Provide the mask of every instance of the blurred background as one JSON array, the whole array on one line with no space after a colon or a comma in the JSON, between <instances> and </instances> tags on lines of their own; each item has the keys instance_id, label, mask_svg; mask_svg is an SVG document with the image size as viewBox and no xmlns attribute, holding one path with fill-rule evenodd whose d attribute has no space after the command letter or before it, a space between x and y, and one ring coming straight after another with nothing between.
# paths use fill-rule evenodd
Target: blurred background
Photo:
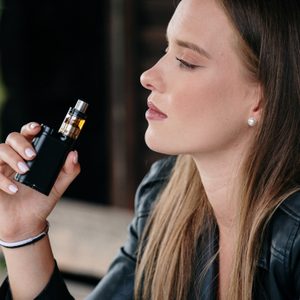
<instances>
[{"instance_id":1,"label":"blurred background","mask_svg":"<svg viewBox=\"0 0 300 300\"><path fill-rule=\"evenodd\" d=\"M142 72L156 62L166 47L165 34L166 26L175 7L174 0L88 0L84 1L70 0L27 0L0 0L0 134L2 143L9 132L19 131L22 125L30 121L36 121L58 129L69 107L74 105L77 99L81 99L89 103L88 119L77 144L82 171L80 175L67 191L63 200L53 217L52 233L57 257L67 278L93 285L100 278L115 252L112 248L118 248L126 236L126 227L131 218L136 187L153 162L162 156L148 150L144 143L145 119L147 92L140 86L139 77ZM97 242L89 244L82 252L77 245L80 231L80 235ZM104 253L94 254L88 247L101 248ZM102 266L97 273L93 268L98 263ZM73 243L76 238L76 251ZM73 253L63 253L68 250Z\"/></svg>"}]
</instances>

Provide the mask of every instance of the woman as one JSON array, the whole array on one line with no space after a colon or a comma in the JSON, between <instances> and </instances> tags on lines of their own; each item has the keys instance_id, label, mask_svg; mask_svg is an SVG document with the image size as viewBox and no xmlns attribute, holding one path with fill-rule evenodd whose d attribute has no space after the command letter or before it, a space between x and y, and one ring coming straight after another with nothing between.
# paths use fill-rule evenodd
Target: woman
<instances>
[{"instance_id":1,"label":"woman","mask_svg":"<svg viewBox=\"0 0 300 300\"><path fill-rule=\"evenodd\" d=\"M134 299L169 299L300 299L300 196L299 192L300 72L300 4L295 0L260 1L246 0L181 0L169 24L167 31L168 44L165 55L150 69L141 76L142 85L151 91L148 101L146 143L153 150L175 156L154 165L139 187L136 198L136 215L131 225L128 240L111 266L107 274L88 299ZM38 124L32 123L23 127L20 134L12 133L0 148L1 169L0 238L8 242L21 241L45 231L46 219L65 189L80 171L76 152L71 152L50 196L46 197L11 180L13 172L27 172L24 162L35 155L30 142L40 129ZM9 286L6 280L1 290L8 295L10 286L14 299L70 299L69 295L60 276L51 251L49 240L47 235L35 243L16 249L3 248L8 270Z\"/></svg>"}]
</instances>

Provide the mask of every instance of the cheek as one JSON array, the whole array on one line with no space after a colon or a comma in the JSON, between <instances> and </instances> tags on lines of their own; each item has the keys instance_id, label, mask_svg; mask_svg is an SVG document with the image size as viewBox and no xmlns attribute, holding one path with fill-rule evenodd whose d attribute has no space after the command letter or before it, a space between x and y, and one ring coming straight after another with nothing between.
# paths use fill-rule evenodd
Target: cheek
<instances>
[{"instance_id":1,"label":"cheek","mask_svg":"<svg viewBox=\"0 0 300 300\"><path fill-rule=\"evenodd\" d=\"M208 124L212 122L221 126L230 125L231 122L236 126L235 122L246 122L250 106L250 102L247 101L246 97L248 89L243 81L229 72L225 72L218 74L205 74L206 76L198 80L198 84L194 84L187 87L183 93L177 93L178 97L174 98L174 107L178 107L177 112L181 112L182 118L189 122L189 120L194 122L203 120Z\"/></svg>"},{"instance_id":2,"label":"cheek","mask_svg":"<svg viewBox=\"0 0 300 300\"><path fill-rule=\"evenodd\" d=\"M226 111L229 107L230 103L229 105L224 97L224 89L222 93L219 89L217 85L210 83L206 85L203 84L195 86L191 86L182 93L178 92L176 93L176 97L173 97L170 101L169 105L170 109L170 115L176 117L177 120L182 122L185 124L195 124L199 123L203 125L202 121L208 122L213 121L219 118L226 118Z\"/></svg>"},{"instance_id":3,"label":"cheek","mask_svg":"<svg viewBox=\"0 0 300 300\"><path fill-rule=\"evenodd\" d=\"M159 122L149 122L149 124L145 136L145 141L149 148L158 152L168 154L190 153L196 151L204 146L199 145L204 141L208 142L207 140L209 133L208 127L216 127L214 122L216 105L210 105L211 100L208 99L208 95L200 95L198 89L188 89L188 91L181 92L178 90L173 95L173 96L167 99L166 103L168 117L165 121Z\"/></svg>"},{"instance_id":4,"label":"cheek","mask_svg":"<svg viewBox=\"0 0 300 300\"><path fill-rule=\"evenodd\" d=\"M164 107L168 115L168 119L163 122L150 122L145 137L146 143L152 150L168 154L189 153L221 149L230 144L236 143L241 138L245 128L247 128L246 106L243 101L242 90L236 89L237 83L233 80L229 80L223 73L223 77L209 76L204 77L195 81L186 81L180 85L173 86L172 93L166 98Z\"/></svg>"},{"instance_id":5,"label":"cheek","mask_svg":"<svg viewBox=\"0 0 300 300\"><path fill-rule=\"evenodd\" d=\"M241 103L243 100L231 90L230 86L216 85L206 85L205 88L190 89L188 94L186 93L181 96L184 101L177 99L178 103L172 107L177 110L174 113L174 118L170 120L176 129L173 137L178 139L179 144L191 145L191 151L197 151L197 148L201 149L212 150L236 139L246 127L246 111Z\"/></svg>"}]
</instances>

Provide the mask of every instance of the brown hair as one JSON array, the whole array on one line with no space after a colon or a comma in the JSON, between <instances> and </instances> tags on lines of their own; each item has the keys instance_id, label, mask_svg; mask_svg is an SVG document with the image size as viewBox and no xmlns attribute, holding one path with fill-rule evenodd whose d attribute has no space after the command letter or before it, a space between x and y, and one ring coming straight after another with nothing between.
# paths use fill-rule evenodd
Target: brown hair
<instances>
[{"instance_id":1,"label":"brown hair","mask_svg":"<svg viewBox=\"0 0 300 300\"><path fill-rule=\"evenodd\" d=\"M299 188L300 140L300 29L298 23L300 19L300 5L298 0L271 0L267 1L253 0L219 0L239 37L238 48L242 59L252 77L261 84L263 114L258 126L257 134L243 166L242 174L243 184L241 191L241 200L239 230L239 236L234 258L234 263L228 299L235 300L252 300L256 267L264 231L274 211L286 197ZM190 156L180 156L177 160L170 181L162 193L146 228L144 238L147 244L139 253L136 276L135 297L139 299L165 300L176 299L187 299L192 283L193 265L196 260L196 247L201 234L214 224L215 220L194 162Z\"/></svg>"}]
</instances>

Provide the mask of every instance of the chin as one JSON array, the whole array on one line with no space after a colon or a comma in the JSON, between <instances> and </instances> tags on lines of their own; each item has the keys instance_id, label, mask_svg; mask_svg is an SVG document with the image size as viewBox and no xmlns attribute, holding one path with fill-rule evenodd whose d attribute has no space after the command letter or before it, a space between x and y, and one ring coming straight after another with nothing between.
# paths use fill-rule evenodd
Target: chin
<instances>
[{"instance_id":1,"label":"chin","mask_svg":"<svg viewBox=\"0 0 300 300\"><path fill-rule=\"evenodd\" d=\"M145 138L145 142L148 148L153 151L161 154L170 155L179 155L178 148L176 152L176 147L173 146L165 140L160 139L147 134L147 132L146 131Z\"/></svg>"}]
</instances>

